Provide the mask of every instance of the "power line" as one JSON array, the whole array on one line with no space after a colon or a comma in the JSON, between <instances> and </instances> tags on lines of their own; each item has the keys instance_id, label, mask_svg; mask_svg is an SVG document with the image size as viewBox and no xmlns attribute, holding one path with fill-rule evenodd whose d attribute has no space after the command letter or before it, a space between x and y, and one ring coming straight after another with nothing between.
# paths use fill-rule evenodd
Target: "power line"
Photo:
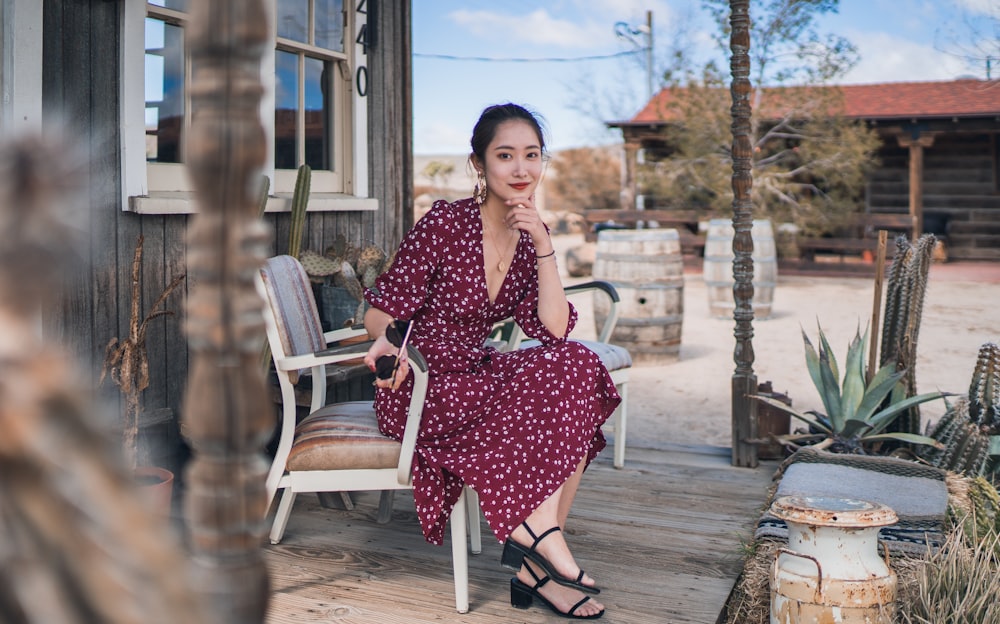
<instances>
[{"instance_id":1,"label":"power line","mask_svg":"<svg viewBox=\"0 0 1000 624\"><path fill-rule=\"evenodd\" d=\"M632 55L645 51L644 48L610 54L576 57L553 57L531 58L503 58L462 56L439 54L414 53L412 57L455 61L492 62L525 63L555 62L560 63L582 62L609 59Z\"/></svg>"}]
</instances>

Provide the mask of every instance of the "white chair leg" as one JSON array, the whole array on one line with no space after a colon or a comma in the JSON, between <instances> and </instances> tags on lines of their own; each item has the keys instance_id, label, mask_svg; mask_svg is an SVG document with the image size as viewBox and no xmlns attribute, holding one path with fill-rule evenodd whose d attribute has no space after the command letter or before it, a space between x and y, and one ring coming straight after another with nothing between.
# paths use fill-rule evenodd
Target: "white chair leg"
<instances>
[{"instance_id":1,"label":"white chair leg","mask_svg":"<svg viewBox=\"0 0 1000 624\"><path fill-rule=\"evenodd\" d=\"M455 589L456 608L459 613L467 613L469 608L468 567L467 524L467 498L464 490L450 516L453 563L453 570Z\"/></svg>"},{"instance_id":2,"label":"white chair leg","mask_svg":"<svg viewBox=\"0 0 1000 624\"><path fill-rule=\"evenodd\" d=\"M480 513L478 493L470 487L466 487L464 491L466 495L466 507L468 514L469 544L470 552L475 555L481 554L482 548Z\"/></svg>"},{"instance_id":3,"label":"white chair leg","mask_svg":"<svg viewBox=\"0 0 1000 624\"><path fill-rule=\"evenodd\" d=\"M289 487L284 490L277 509L270 534L270 542L277 545L282 539L296 495L296 493Z\"/></svg>"},{"instance_id":4,"label":"white chair leg","mask_svg":"<svg viewBox=\"0 0 1000 624\"><path fill-rule=\"evenodd\" d=\"M628 383L619 384L618 390L621 397L621 403L616 410L614 431L615 437L615 443L613 463L615 468L623 468L625 459L627 417L627 405Z\"/></svg>"},{"instance_id":5,"label":"white chair leg","mask_svg":"<svg viewBox=\"0 0 1000 624\"><path fill-rule=\"evenodd\" d=\"M395 490L383 490L380 495L380 500L376 520L377 524L387 524L391 519L393 508Z\"/></svg>"}]
</instances>

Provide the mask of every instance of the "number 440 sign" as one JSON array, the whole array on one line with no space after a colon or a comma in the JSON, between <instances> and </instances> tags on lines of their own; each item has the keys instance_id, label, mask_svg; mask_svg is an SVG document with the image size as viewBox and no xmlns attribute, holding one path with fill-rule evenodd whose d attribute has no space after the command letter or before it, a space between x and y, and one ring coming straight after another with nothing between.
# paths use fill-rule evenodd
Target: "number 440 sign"
<instances>
[{"instance_id":1,"label":"number 440 sign","mask_svg":"<svg viewBox=\"0 0 1000 624\"><path fill-rule=\"evenodd\" d=\"M360 54L366 56L369 48L375 45L374 31L368 28L368 22L369 4L367 0L357 0L356 11L355 9L357 33L355 39L355 44L361 47ZM367 96L368 82L368 72L365 62L364 64L359 57L358 61L355 78L357 93L361 98Z\"/></svg>"}]
</instances>

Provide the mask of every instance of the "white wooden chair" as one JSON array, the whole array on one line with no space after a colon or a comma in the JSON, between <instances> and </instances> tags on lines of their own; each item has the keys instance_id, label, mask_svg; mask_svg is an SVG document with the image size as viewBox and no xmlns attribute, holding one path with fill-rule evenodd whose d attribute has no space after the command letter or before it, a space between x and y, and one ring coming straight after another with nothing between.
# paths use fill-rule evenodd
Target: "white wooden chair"
<instances>
[{"instance_id":1,"label":"white wooden chair","mask_svg":"<svg viewBox=\"0 0 1000 624\"><path fill-rule=\"evenodd\" d=\"M416 439L427 388L427 366L422 356L412 346L407 353L414 378L414 387L402 443L379 433L372 401L358 401L326 405L326 366L361 357L370 346L370 342L327 350L329 343L364 334L364 330L336 330L324 334L308 277L298 260L289 256L278 256L267 260L258 275L257 288L266 301L265 318L268 340L279 383L282 401L279 442L266 482L269 506L278 490L283 490L270 533L270 541L276 545L282 538L296 495L301 492L381 491L380 516L387 517L393 491L412 488L411 470ZM466 487L450 517L456 605L459 614L469 610L467 537L475 554L481 552L478 498L473 490ZM311 373L312 388L310 414L299 423L296 418L295 386L299 373L307 370Z\"/></svg>"},{"instance_id":2,"label":"white wooden chair","mask_svg":"<svg viewBox=\"0 0 1000 624\"><path fill-rule=\"evenodd\" d=\"M597 354L608 370L622 399L621 403L609 419L610 425L606 423L604 429L614 433L614 446L613 463L616 468L624 468L627 427L627 389L632 359L627 349L618 345L611 344L609 340L616 326L619 314L618 305L620 298L612 283L598 280L569 286L564 289L568 296L588 292L608 297L610 302L609 311L596 340L570 338L586 346ZM505 351L539 345L537 340L523 340L520 328L511 321L510 335L500 349Z\"/></svg>"}]
</instances>

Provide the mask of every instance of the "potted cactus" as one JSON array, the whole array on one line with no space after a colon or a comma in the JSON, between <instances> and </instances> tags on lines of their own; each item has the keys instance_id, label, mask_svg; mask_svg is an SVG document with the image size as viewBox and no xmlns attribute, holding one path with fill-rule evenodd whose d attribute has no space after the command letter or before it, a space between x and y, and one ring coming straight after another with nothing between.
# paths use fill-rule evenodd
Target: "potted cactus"
<instances>
[{"instance_id":1,"label":"potted cactus","mask_svg":"<svg viewBox=\"0 0 1000 624\"><path fill-rule=\"evenodd\" d=\"M756 395L751 397L809 424L809 431L778 437L782 442L793 447L809 444L834 452L865 454L874 454L884 441L898 441L921 445L940 446L939 442L930 437L912 433L886 431L887 427L901 414L915 405L947 396L946 392L934 392L908 397L900 383L906 375L906 370L897 371L894 363L885 364L869 380L865 354L868 330L863 338L858 331L849 345L842 380L838 363L821 327L819 331L819 351L814 347L803 329L802 334L805 347L807 367L827 414L812 411L803 413L782 402L768 396Z\"/></svg>"},{"instance_id":2,"label":"potted cactus","mask_svg":"<svg viewBox=\"0 0 1000 624\"><path fill-rule=\"evenodd\" d=\"M309 250L303 251L299 257L304 269L316 286L318 304L322 321L328 330L338 329L362 324L366 307L363 296L364 289L371 287L379 275L391 265L392 258L376 245L355 246L340 235L333 244L325 250L324 254Z\"/></svg>"},{"instance_id":3,"label":"potted cactus","mask_svg":"<svg viewBox=\"0 0 1000 624\"><path fill-rule=\"evenodd\" d=\"M149 369L147 356L146 337L150 322L161 316L175 314L170 310L163 308L168 298L181 284L185 278L184 274L174 277L159 295L148 314L144 315L140 312L141 292L141 273L144 237L140 234L134 251L131 278L131 302L128 337L113 337L105 347L105 356L99 383L108 378L118 387L124 398L122 445L126 464L134 473L139 484L160 489L153 497L165 507L164 514L169 513L173 476L171 472L163 468L148 465L145 457L140 458L138 439L142 409L141 396L149 384Z\"/></svg>"}]
</instances>

